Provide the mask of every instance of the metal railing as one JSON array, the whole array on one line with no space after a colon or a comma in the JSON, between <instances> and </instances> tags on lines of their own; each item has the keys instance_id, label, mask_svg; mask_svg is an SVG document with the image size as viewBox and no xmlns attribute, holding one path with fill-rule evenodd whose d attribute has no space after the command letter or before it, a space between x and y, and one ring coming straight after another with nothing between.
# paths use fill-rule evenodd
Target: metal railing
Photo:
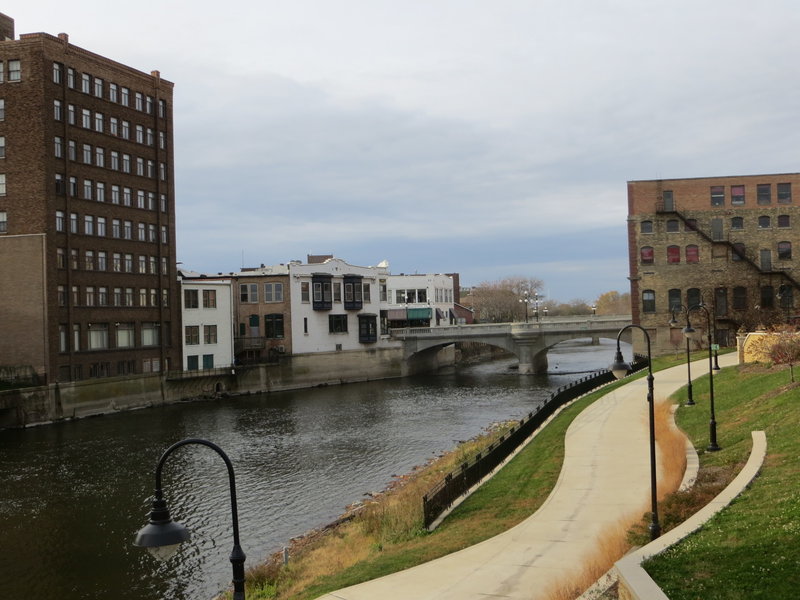
<instances>
[{"instance_id":1,"label":"metal railing","mask_svg":"<svg viewBox=\"0 0 800 600\"><path fill-rule=\"evenodd\" d=\"M559 408L574 399L614 380L613 374L607 370L603 370L558 388L544 404L521 420L506 433L469 461L463 463L459 469L448 474L423 497L423 519L426 530L442 514L447 510L458 497L464 494L500 464ZM647 366L647 358L638 354L632 366L634 372Z\"/></svg>"}]
</instances>

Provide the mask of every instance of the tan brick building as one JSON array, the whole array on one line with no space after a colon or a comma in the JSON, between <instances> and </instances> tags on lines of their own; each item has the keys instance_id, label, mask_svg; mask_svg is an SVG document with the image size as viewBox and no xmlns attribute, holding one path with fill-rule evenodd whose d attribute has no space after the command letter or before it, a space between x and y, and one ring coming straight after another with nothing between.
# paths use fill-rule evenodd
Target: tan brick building
<instances>
[{"instance_id":1,"label":"tan brick building","mask_svg":"<svg viewBox=\"0 0 800 600\"><path fill-rule=\"evenodd\" d=\"M628 182L628 239L633 322L648 329L655 354L683 348L682 329L669 326L672 310L704 303L713 318L717 341L723 345L735 345L735 332L742 327L747 329L793 319L800 278L797 250L800 214L795 196L800 188L800 173ZM705 313L700 308L689 313L694 327L706 331ZM683 328L686 315L681 312L678 317Z\"/></svg>"},{"instance_id":2,"label":"tan brick building","mask_svg":"<svg viewBox=\"0 0 800 600\"><path fill-rule=\"evenodd\" d=\"M0 365L33 366L46 382L52 382L181 368L180 305L175 268L175 223L172 136L172 83L162 79L157 71L147 74L70 44L66 34L25 33L15 40L13 20L0 14L0 188Z\"/></svg>"},{"instance_id":3,"label":"tan brick building","mask_svg":"<svg viewBox=\"0 0 800 600\"><path fill-rule=\"evenodd\" d=\"M235 324L234 343L234 351L237 364L259 363L277 360L279 356L292 354L292 320L291 315L289 265L283 264L274 266L264 266L247 269L233 275L234 311L233 319Z\"/></svg>"}]
</instances>

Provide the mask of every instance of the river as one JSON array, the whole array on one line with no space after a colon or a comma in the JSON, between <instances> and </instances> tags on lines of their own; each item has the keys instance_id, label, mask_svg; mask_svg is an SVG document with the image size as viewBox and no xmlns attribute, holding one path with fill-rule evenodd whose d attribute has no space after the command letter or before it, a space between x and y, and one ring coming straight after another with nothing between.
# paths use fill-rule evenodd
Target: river
<instances>
[{"instance_id":1,"label":"river","mask_svg":"<svg viewBox=\"0 0 800 600\"><path fill-rule=\"evenodd\" d=\"M610 339L592 347L587 340L562 343L550 351L549 375L521 375L511 368L516 360L502 360L445 370L433 375L167 406L18 430L0 431L0 598L31 598L37 600L208 600L231 582L229 555L232 546L228 479L223 461L210 449L191 445L172 454L164 468L164 489L173 517L190 527L193 537L170 562L159 563L132 543L135 532L146 523L154 481L154 468L164 448L186 437L206 438L223 447L235 467L242 544L249 567L296 536L334 520L351 503L385 487L393 478L474 436L493 422L519 418L532 410L557 387L611 363L614 354Z\"/></svg>"}]
</instances>

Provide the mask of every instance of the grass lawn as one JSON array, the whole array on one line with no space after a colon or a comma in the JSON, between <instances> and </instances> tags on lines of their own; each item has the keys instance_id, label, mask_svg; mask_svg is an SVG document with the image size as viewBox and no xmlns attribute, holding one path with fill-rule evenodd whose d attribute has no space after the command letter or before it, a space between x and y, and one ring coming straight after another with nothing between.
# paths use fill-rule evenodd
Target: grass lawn
<instances>
[{"instance_id":1,"label":"grass lawn","mask_svg":"<svg viewBox=\"0 0 800 600\"><path fill-rule=\"evenodd\" d=\"M767 438L767 456L761 473L744 493L697 532L662 554L644 563L646 569L671 600L795 599L800 593L800 497L797 487L800 479L800 387L789 384L789 369L745 366L727 369L715 377L715 401L719 452L703 452L709 441L709 405L707 376L694 384L695 407L681 407L676 416L679 425L687 432L700 454L701 471L737 470L746 460L751 448L751 430L765 430Z\"/></svg>"}]
</instances>

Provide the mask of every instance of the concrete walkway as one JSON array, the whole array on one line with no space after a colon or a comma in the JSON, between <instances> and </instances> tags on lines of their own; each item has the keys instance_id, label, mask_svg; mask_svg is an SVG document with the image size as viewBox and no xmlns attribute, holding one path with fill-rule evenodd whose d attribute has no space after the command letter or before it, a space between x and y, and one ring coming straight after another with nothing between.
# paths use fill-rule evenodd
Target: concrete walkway
<instances>
[{"instance_id":1,"label":"concrete walkway","mask_svg":"<svg viewBox=\"0 0 800 600\"><path fill-rule=\"evenodd\" d=\"M649 507L649 458L646 380L642 378L609 393L581 413L567 430L565 461L555 488L537 512L514 528L478 544L410 569L326 594L320 600L484 600L491 598L535 600L542 597L551 586L574 574L586 556L593 552L598 535L622 519L643 514ZM655 373L655 401L670 395L686 383L686 364ZM708 360L692 362L692 374L698 376L707 373ZM736 352L719 357L720 367L736 364ZM706 406L698 405L696 410L707 410Z\"/></svg>"}]
</instances>

